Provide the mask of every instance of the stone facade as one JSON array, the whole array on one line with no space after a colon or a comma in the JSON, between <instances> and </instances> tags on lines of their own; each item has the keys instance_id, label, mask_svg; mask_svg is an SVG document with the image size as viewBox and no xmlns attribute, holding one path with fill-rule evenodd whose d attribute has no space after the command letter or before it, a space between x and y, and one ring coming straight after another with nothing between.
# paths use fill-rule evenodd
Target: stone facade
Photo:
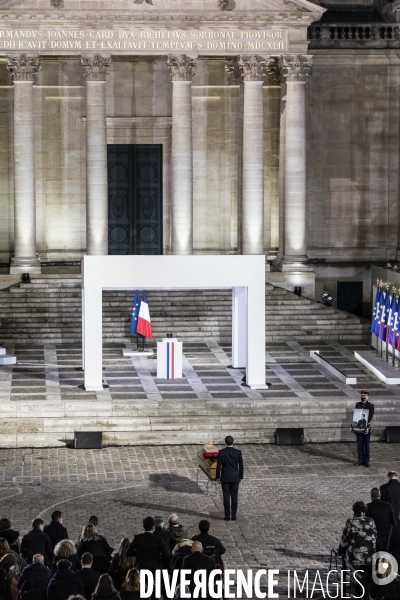
<instances>
[{"instance_id":1,"label":"stone facade","mask_svg":"<svg viewBox=\"0 0 400 600\"><path fill-rule=\"evenodd\" d=\"M282 272L304 272L304 281L313 281L307 257L328 259L330 266L316 268L317 290L326 289L335 296L334 281L342 276L364 280L365 302L370 292L364 269L372 262L397 259L399 243L399 88L400 80L399 41L396 6L380 6L380 22L366 24L368 5L360 4L360 23L329 23L333 18L329 2L313 3L306 0L207 0L201 1L155 0L151 3L119 0L110 12L108 1L25 0L0 2L0 261L17 263L19 254L32 267L36 250L41 260L80 260L83 254L107 252L106 144L163 144L163 253L264 253ZM18 143L19 117L17 86L28 87L13 76L13 64L23 56L38 63L35 79L29 84L33 100L33 151L24 143L21 148L23 164L34 170L34 178L19 173ZM294 276L283 276L280 284L290 286ZM17 208L28 203L34 213Z\"/></svg>"}]
</instances>

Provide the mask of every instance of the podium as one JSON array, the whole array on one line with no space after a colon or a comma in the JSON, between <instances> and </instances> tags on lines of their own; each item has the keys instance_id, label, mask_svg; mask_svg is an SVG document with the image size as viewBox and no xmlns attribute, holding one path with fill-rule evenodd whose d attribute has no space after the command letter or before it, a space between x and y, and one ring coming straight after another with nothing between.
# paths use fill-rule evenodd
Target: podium
<instances>
[{"instance_id":1,"label":"podium","mask_svg":"<svg viewBox=\"0 0 400 600\"><path fill-rule=\"evenodd\" d=\"M173 379L182 378L182 342L180 342L175 338L164 338L161 342L157 342L157 378L166 379Z\"/></svg>"}]
</instances>

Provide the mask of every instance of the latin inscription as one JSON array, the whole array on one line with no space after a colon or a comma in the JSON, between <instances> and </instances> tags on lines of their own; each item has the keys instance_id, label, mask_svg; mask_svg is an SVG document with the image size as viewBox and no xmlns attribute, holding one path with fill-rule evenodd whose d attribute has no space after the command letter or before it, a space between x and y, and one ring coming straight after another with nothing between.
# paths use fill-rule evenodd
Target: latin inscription
<instances>
[{"instance_id":1,"label":"latin inscription","mask_svg":"<svg viewBox=\"0 0 400 600\"><path fill-rule=\"evenodd\" d=\"M10 29L0 28L0 53L4 54L12 51L23 52L60 53L72 50L91 53L96 52L111 53L160 54L172 52L192 52L198 54L219 54L265 52L287 52L287 33L285 29L244 30L200 29L177 30L157 29L105 29L101 30L91 29L46 28L34 29Z\"/></svg>"}]
</instances>

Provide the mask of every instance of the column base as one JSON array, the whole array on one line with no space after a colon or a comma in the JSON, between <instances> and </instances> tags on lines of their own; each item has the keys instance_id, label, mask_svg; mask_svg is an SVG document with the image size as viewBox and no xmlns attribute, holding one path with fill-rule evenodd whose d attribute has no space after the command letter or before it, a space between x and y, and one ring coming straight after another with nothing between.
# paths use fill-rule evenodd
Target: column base
<instances>
[{"instance_id":1,"label":"column base","mask_svg":"<svg viewBox=\"0 0 400 600\"><path fill-rule=\"evenodd\" d=\"M285 255L281 260L278 266L278 269L283 272L294 272L298 271L305 272L313 272L313 267L308 262L308 257L304 255L299 256L295 256Z\"/></svg>"},{"instance_id":2,"label":"column base","mask_svg":"<svg viewBox=\"0 0 400 600\"><path fill-rule=\"evenodd\" d=\"M31 258L33 257L12 257L10 264L10 274L17 274L28 273L31 275L36 275L41 274L41 267L39 258L37 257Z\"/></svg>"}]
</instances>

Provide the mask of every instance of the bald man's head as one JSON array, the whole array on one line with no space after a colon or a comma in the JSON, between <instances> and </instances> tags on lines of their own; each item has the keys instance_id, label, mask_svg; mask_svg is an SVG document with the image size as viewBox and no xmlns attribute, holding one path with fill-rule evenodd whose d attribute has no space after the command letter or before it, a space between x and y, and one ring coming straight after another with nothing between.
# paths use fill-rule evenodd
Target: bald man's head
<instances>
[{"instance_id":1,"label":"bald man's head","mask_svg":"<svg viewBox=\"0 0 400 600\"><path fill-rule=\"evenodd\" d=\"M191 551L192 553L197 552L203 552L203 547L200 541L194 541L193 545L192 543Z\"/></svg>"},{"instance_id":2,"label":"bald man's head","mask_svg":"<svg viewBox=\"0 0 400 600\"><path fill-rule=\"evenodd\" d=\"M33 562L37 562L44 563L44 557L40 554L35 554L33 557Z\"/></svg>"}]
</instances>

